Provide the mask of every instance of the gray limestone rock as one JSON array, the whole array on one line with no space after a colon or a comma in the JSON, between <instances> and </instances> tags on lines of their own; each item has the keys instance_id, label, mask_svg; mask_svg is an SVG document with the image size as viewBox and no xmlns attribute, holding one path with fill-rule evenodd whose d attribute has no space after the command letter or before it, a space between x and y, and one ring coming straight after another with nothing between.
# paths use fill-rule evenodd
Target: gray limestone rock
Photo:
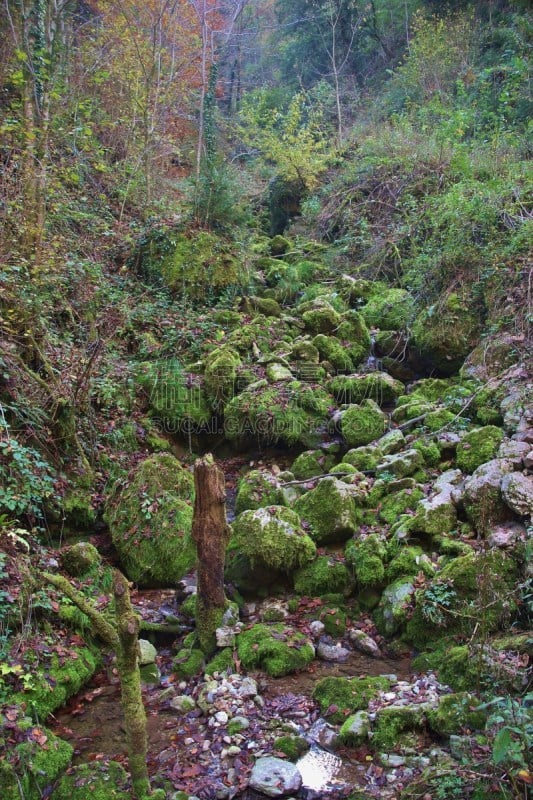
<instances>
[{"instance_id":1,"label":"gray limestone rock","mask_svg":"<svg viewBox=\"0 0 533 800\"><path fill-rule=\"evenodd\" d=\"M302 784L302 778L300 772L294 764L271 756L258 759L253 769L250 777L249 786L253 789L270 797L280 797L289 795L298 792Z\"/></svg>"}]
</instances>

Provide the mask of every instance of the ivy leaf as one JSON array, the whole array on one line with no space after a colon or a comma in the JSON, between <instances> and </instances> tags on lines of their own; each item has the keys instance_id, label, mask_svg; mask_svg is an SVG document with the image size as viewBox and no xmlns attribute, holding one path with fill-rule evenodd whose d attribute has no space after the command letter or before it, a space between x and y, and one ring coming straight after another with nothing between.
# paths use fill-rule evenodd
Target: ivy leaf
<instances>
[{"instance_id":1,"label":"ivy leaf","mask_svg":"<svg viewBox=\"0 0 533 800\"><path fill-rule=\"evenodd\" d=\"M493 762L497 765L506 759L509 753L512 743L511 735L509 729L505 727L500 730L496 736L493 743Z\"/></svg>"}]
</instances>

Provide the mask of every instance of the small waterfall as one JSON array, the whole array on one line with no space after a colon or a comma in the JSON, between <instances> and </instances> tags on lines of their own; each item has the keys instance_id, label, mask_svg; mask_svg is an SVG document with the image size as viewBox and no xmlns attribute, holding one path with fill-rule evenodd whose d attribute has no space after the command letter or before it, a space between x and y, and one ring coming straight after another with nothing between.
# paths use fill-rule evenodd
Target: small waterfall
<instances>
[{"instance_id":1,"label":"small waterfall","mask_svg":"<svg viewBox=\"0 0 533 800\"><path fill-rule=\"evenodd\" d=\"M375 336L375 331L371 331L370 334L371 345L370 346L370 353L364 366L363 371L365 372L382 371L383 367L382 360L377 357L375 353L375 345L376 341Z\"/></svg>"}]
</instances>

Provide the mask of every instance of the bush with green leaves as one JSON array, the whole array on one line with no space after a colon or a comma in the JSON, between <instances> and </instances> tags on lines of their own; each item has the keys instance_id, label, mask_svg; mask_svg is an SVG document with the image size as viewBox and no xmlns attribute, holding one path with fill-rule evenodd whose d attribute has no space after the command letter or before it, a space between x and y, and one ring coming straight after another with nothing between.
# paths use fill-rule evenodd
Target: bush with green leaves
<instances>
[{"instance_id":1,"label":"bush with green leaves","mask_svg":"<svg viewBox=\"0 0 533 800\"><path fill-rule=\"evenodd\" d=\"M8 513L12 518L27 516L34 520L42 519L44 514L43 503L57 501L57 493L55 487L55 472L49 463L37 450L24 444L17 438L10 435L6 427L0 429L0 512Z\"/></svg>"}]
</instances>

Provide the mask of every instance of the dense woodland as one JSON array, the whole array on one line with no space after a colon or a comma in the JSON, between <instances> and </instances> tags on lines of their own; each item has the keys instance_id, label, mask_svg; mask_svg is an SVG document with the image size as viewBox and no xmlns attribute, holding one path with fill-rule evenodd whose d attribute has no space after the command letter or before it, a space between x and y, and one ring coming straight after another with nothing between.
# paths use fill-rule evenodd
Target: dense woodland
<instances>
[{"instance_id":1,"label":"dense woodland","mask_svg":"<svg viewBox=\"0 0 533 800\"><path fill-rule=\"evenodd\" d=\"M532 641L533 388L531 383L532 263L532 14L528 0L1 0L0 13L0 800L144 800L259 800L267 796L362 800L526 800L533 784Z\"/></svg>"}]
</instances>

